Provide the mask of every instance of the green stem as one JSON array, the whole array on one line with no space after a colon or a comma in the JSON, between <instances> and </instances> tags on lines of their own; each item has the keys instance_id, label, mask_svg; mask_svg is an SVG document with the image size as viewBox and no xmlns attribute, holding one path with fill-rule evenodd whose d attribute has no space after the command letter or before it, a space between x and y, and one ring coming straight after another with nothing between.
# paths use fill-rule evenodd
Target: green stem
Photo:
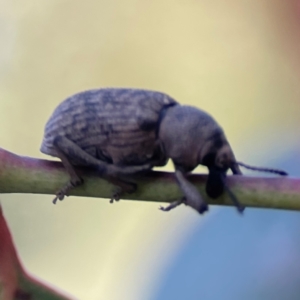
<instances>
[{"instance_id":1,"label":"green stem","mask_svg":"<svg viewBox=\"0 0 300 300\"><path fill-rule=\"evenodd\" d=\"M19 156L0 148L0 193L18 193L49 194L54 196L59 189L68 182L69 178L61 163L57 162ZM244 206L282 209L293 210L300 210L300 179L287 177L275 177L271 178L238 176L228 176L227 181L228 186ZM132 177L138 183L138 188L136 192L132 194L124 194L121 199L127 199L144 201L167 202L173 201L182 197L182 195L177 185L174 177L172 173L160 172L155 171L145 175ZM113 186L103 179L99 178L96 173L89 170L81 169L77 169L84 180L84 185L71 190L70 195L79 196L105 198L110 198L112 194ZM206 180L206 175L192 174L188 179L198 188L200 193L209 204L228 205L233 205L226 192L217 199L209 199L204 191L204 187Z\"/></svg>"}]
</instances>

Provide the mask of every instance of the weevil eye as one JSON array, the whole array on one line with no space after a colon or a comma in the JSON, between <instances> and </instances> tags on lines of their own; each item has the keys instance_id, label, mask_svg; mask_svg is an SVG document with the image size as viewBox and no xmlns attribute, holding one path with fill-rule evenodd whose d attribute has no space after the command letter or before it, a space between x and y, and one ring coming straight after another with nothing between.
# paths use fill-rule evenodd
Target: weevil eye
<instances>
[{"instance_id":1,"label":"weevil eye","mask_svg":"<svg viewBox=\"0 0 300 300\"><path fill-rule=\"evenodd\" d=\"M232 161L234 161L234 157L229 145L224 145L217 153L215 162L215 166L222 169L227 169L232 165Z\"/></svg>"},{"instance_id":2,"label":"weevil eye","mask_svg":"<svg viewBox=\"0 0 300 300\"><path fill-rule=\"evenodd\" d=\"M228 157L227 153L221 153L221 155L218 155L216 159L216 166L220 168L225 168L227 166L228 162Z\"/></svg>"}]
</instances>

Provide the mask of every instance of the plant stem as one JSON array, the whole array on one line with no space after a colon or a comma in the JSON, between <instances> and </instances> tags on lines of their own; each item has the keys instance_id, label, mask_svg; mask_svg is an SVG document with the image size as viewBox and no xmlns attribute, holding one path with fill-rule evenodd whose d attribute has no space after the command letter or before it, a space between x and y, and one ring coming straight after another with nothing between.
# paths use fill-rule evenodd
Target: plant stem
<instances>
[{"instance_id":1,"label":"plant stem","mask_svg":"<svg viewBox=\"0 0 300 300\"><path fill-rule=\"evenodd\" d=\"M68 182L69 178L60 162L51 161L19 156L0 148L0 193L20 193L47 194L54 195L62 186ZM300 179L287 177L266 177L228 176L226 180L229 187L239 200L242 205L249 207L260 207L293 210L300 210ZM172 173L154 171L144 175L132 176L133 180L137 182L138 188L136 192L122 195L122 199L127 199L143 201L170 202L183 197L177 185L174 177ZM113 190L113 185L102 179L93 171L86 169L77 169L84 180L84 184L72 190L69 195L78 196L106 198L110 198ZM206 180L206 175L194 174L189 176L189 180L196 186L203 197L209 204L228 205L233 205L229 197L226 192L217 199L211 199L207 197L204 188Z\"/></svg>"}]
</instances>

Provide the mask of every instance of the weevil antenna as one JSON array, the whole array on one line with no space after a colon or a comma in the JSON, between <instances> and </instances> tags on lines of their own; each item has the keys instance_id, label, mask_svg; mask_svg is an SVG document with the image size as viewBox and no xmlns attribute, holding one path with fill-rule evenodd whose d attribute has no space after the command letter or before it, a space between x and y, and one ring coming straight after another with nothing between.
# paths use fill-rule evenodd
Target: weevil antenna
<instances>
[{"instance_id":1,"label":"weevil antenna","mask_svg":"<svg viewBox=\"0 0 300 300\"><path fill-rule=\"evenodd\" d=\"M248 165L241 162L236 162L236 164L240 166L254 171L265 172L277 174L283 176L287 176L288 174L288 173L282 170L270 168L258 167Z\"/></svg>"}]
</instances>

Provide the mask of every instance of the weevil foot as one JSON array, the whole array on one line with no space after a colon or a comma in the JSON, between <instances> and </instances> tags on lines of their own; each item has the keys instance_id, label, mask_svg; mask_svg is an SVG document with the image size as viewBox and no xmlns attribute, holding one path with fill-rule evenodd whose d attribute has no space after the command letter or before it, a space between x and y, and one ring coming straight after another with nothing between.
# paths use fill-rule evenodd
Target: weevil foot
<instances>
[{"instance_id":1,"label":"weevil foot","mask_svg":"<svg viewBox=\"0 0 300 300\"><path fill-rule=\"evenodd\" d=\"M191 207L197 211L201 214L203 214L207 211L209 210L208 204L203 201L201 200L203 199L198 199L198 201L190 201L185 198L185 201L183 202L186 206L190 206ZM196 202L196 206L195 204Z\"/></svg>"},{"instance_id":2,"label":"weevil foot","mask_svg":"<svg viewBox=\"0 0 300 300\"><path fill-rule=\"evenodd\" d=\"M52 204L56 204L57 200L63 201L61 200L63 200L66 195L67 197L67 191L71 189L71 187L72 187L70 183L67 184L60 190L56 193L56 197L54 198L52 202L54 203Z\"/></svg>"},{"instance_id":3,"label":"weevil foot","mask_svg":"<svg viewBox=\"0 0 300 300\"><path fill-rule=\"evenodd\" d=\"M186 199L185 201L185 198L182 198L182 199L171 202L168 206L165 207L161 206L158 208L163 211L169 211L175 208L183 203L185 203Z\"/></svg>"},{"instance_id":4,"label":"weevil foot","mask_svg":"<svg viewBox=\"0 0 300 300\"><path fill-rule=\"evenodd\" d=\"M123 194L123 189L119 187L117 187L114 191L111 197L110 202L110 203L114 203L114 201L119 201L121 197L122 192Z\"/></svg>"},{"instance_id":5,"label":"weevil foot","mask_svg":"<svg viewBox=\"0 0 300 300\"><path fill-rule=\"evenodd\" d=\"M117 186L113 192L111 199L110 198L110 203L112 203L115 201L119 201L121 198L122 194L127 193L129 193L130 194L135 192L137 188L137 186L136 184L132 182L128 182L123 180L114 178L110 178L109 181Z\"/></svg>"},{"instance_id":6,"label":"weevil foot","mask_svg":"<svg viewBox=\"0 0 300 300\"><path fill-rule=\"evenodd\" d=\"M52 201L53 204L56 204L57 203L57 199L58 200L62 201L66 195L62 192L60 191L58 192L57 192L56 196Z\"/></svg>"},{"instance_id":7,"label":"weevil foot","mask_svg":"<svg viewBox=\"0 0 300 300\"><path fill-rule=\"evenodd\" d=\"M245 209L245 207L241 205L240 205L236 207L238 208L237 209L240 214L244 214L243 213Z\"/></svg>"},{"instance_id":8,"label":"weevil foot","mask_svg":"<svg viewBox=\"0 0 300 300\"><path fill-rule=\"evenodd\" d=\"M208 208L209 209L207 204L206 203L202 203L200 206L199 210L198 210L200 214L202 214L206 212L207 210L208 212Z\"/></svg>"},{"instance_id":9,"label":"weevil foot","mask_svg":"<svg viewBox=\"0 0 300 300\"><path fill-rule=\"evenodd\" d=\"M56 193L56 197L52 200L53 204L56 204L57 200L58 200L62 201L66 195L67 196L68 196L68 192L72 189L82 184L83 182L83 181L80 177L79 179L73 180L72 180L69 182L62 188Z\"/></svg>"}]
</instances>

